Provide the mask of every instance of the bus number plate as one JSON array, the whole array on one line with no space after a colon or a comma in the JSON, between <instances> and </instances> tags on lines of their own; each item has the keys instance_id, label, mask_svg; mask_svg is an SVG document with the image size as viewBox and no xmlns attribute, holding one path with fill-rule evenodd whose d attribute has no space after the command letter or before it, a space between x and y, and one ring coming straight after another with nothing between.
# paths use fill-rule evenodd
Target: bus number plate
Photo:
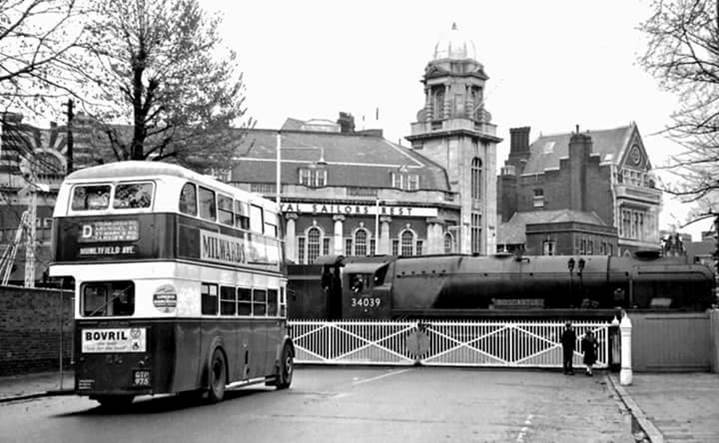
<instances>
[{"instance_id":1,"label":"bus number plate","mask_svg":"<svg viewBox=\"0 0 719 443\"><path fill-rule=\"evenodd\" d=\"M138 386L150 386L150 371L145 369L140 370L133 370L133 385Z\"/></svg>"}]
</instances>

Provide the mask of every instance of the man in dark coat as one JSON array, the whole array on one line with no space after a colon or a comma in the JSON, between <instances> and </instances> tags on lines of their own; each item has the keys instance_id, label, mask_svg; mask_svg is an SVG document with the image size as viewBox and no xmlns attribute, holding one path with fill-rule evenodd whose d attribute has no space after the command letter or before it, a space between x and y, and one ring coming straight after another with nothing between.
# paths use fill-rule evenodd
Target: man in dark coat
<instances>
[{"instance_id":1,"label":"man in dark coat","mask_svg":"<svg viewBox=\"0 0 719 443\"><path fill-rule=\"evenodd\" d=\"M576 345L576 334L572 327L571 322L566 322L564 331L561 336L561 340L563 352L563 368L564 374L574 375L572 363L573 355Z\"/></svg>"}]
</instances>

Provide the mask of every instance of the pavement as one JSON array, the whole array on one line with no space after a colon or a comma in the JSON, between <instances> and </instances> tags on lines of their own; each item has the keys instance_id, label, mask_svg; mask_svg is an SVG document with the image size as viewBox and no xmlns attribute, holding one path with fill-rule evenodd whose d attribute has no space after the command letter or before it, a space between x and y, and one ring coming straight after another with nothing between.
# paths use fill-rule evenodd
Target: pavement
<instances>
[{"instance_id":1,"label":"pavement","mask_svg":"<svg viewBox=\"0 0 719 443\"><path fill-rule=\"evenodd\" d=\"M705 373L634 373L631 385L621 387L618 374L597 372L596 376L603 376L631 414L634 422L634 436L636 441L661 442L719 442L719 374ZM40 373L0 377L0 403L14 401L26 400L40 397L72 394L74 373L66 370L62 375L58 372Z\"/></svg>"},{"instance_id":2,"label":"pavement","mask_svg":"<svg viewBox=\"0 0 719 443\"><path fill-rule=\"evenodd\" d=\"M59 371L50 372L36 373L0 377L0 403L11 401L30 399L39 397L59 395L69 395L73 394L74 380L74 372L70 371L64 371L61 375Z\"/></svg>"},{"instance_id":3,"label":"pavement","mask_svg":"<svg viewBox=\"0 0 719 443\"><path fill-rule=\"evenodd\" d=\"M618 373L609 375L610 383L650 442L719 442L719 374L709 373L633 373L632 385L620 386Z\"/></svg>"}]
</instances>

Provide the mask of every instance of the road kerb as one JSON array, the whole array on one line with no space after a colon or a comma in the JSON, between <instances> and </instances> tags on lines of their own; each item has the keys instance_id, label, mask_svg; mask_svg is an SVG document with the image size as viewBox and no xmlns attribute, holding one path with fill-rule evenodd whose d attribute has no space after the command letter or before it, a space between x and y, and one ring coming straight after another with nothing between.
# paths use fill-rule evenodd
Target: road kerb
<instances>
[{"instance_id":1,"label":"road kerb","mask_svg":"<svg viewBox=\"0 0 719 443\"><path fill-rule=\"evenodd\" d=\"M664 439L662 434L658 429L645 415L641 409L631 396L612 375L605 375L609 383L622 401L629 412L645 434L651 443L663 443Z\"/></svg>"},{"instance_id":2,"label":"road kerb","mask_svg":"<svg viewBox=\"0 0 719 443\"><path fill-rule=\"evenodd\" d=\"M74 394L74 390L51 390L47 391L25 394L14 395L6 396L0 396L0 403L4 403L9 402L26 400L43 397L56 396L70 395Z\"/></svg>"}]
</instances>

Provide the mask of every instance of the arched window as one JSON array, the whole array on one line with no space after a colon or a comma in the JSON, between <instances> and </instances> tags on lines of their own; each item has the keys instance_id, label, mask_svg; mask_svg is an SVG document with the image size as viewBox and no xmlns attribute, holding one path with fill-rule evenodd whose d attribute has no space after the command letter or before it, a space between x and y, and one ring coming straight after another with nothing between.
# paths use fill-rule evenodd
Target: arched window
<instances>
[{"instance_id":1,"label":"arched window","mask_svg":"<svg viewBox=\"0 0 719 443\"><path fill-rule=\"evenodd\" d=\"M354 237L355 249L355 255L360 256L364 256L368 254L367 245L368 232L364 229L358 229L355 233Z\"/></svg>"},{"instance_id":2,"label":"arched window","mask_svg":"<svg viewBox=\"0 0 719 443\"><path fill-rule=\"evenodd\" d=\"M413 256L414 235L413 231L406 230L401 233L401 256Z\"/></svg>"},{"instance_id":3,"label":"arched window","mask_svg":"<svg viewBox=\"0 0 719 443\"><path fill-rule=\"evenodd\" d=\"M471 198L475 200L480 200L482 193L482 160L476 157L472 159L471 168Z\"/></svg>"},{"instance_id":4,"label":"arched window","mask_svg":"<svg viewBox=\"0 0 719 443\"><path fill-rule=\"evenodd\" d=\"M444 107L445 95L444 91L445 85L440 85L432 89L433 100L432 103L432 120L439 120L443 119L444 115Z\"/></svg>"},{"instance_id":5,"label":"arched window","mask_svg":"<svg viewBox=\"0 0 719 443\"><path fill-rule=\"evenodd\" d=\"M454 240L452 234L448 232L448 233L445 234L444 239L444 253L448 254L450 253L454 253Z\"/></svg>"},{"instance_id":6,"label":"arched window","mask_svg":"<svg viewBox=\"0 0 719 443\"><path fill-rule=\"evenodd\" d=\"M320 241L321 233L319 229L315 227L313 227L308 230L307 235L307 263L312 264L316 258L320 255Z\"/></svg>"}]
</instances>

